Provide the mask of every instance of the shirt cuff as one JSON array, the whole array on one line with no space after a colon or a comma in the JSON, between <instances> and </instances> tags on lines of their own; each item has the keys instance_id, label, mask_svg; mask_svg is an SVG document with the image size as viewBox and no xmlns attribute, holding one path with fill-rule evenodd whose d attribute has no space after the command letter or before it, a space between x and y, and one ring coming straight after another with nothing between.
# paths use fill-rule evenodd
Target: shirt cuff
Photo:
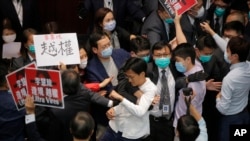
<instances>
[{"instance_id":1,"label":"shirt cuff","mask_svg":"<svg viewBox=\"0 0 250 141\"><path fill-rule=\"evenodd\" d=\"M112 107L113 105L113 101L111 100L109 100L108 105L108 107Z\"/></svg>"},{"instance_id":2,"label":"shirt cuff","mask_svg":"<svg viewBox=\"0 0 250 141\"><path fill-rule=\"evenodd\" d=\"M34 122L35 122L35 115L33 114L28 114L30 115L25 115L25 123L28 124Z\"/></svg>"}]
</instances>

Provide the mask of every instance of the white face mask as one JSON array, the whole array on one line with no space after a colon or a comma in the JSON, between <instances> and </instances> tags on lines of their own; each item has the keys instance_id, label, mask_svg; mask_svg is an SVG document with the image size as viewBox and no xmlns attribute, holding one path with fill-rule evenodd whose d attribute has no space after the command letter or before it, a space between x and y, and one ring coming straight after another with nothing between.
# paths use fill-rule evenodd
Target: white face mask
<instances>
[{"instance_id":1,"label":"white face mask","mask_svg":"<svg viewBox=\"0 0 250 141\"><path fill-rule=\"evenodd\" d=\"M82 59L79 65L79 66L81 69L85 69L87 65L87 61L88 63L87 59L83 59L83 61Z\"/></svg>"},{"instance_id":2,"label":"white face mask","mask_svg":"<svg viewBox=\"0 0 250 141\"><path fill-rule=\"evenodd\" d=\"M115 29L116 25L116 21L114 20L113 20L109 22L104 25L103 29L109 31L113 31Z\"/></svg>"},{"instance_id":3,"label":"white face mask","mask_svg":"<svg viewBox=\"0 0 250 141\"><path fill-rule=\"evenodd\" d=\"M16 38L16 34L11 34L13 35L2 36L2 38L6 44L7 43L14 42Z\"/></svg>"},{"instance_id":4,"label":"white face mask","mask_svg":"<svg viewBox=\"0 0 250 141\"><path fill-rule=\"evenodd\" d=\"M197 12L197 16L196 14L195 18L200 18L204 15L205 11L204 7L202 6Z\"/></svg>"}]
</instances>

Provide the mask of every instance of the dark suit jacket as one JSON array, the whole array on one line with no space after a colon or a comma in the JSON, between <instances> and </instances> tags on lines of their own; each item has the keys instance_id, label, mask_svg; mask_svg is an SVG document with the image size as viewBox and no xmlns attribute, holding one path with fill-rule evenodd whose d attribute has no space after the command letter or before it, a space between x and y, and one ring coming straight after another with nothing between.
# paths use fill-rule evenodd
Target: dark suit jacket
<instances>
[{"instance_id":1,"label":"dark suit jacket","mask_svg":"<svg viewBox=\"0 0 250 141\"><path fill-rule=\"evenodd\" d=\"M214 29L215 24L214 17L215 19L214 14L216 7L216 5L214 4L213 3L207 11L206 20L210 22L211 23L209 23L211 28L214 30L215 28ZM222 29L223 31L223 27L226 20L226 18L228 15L230 10L228 9L230 8L227 8L225 14L223 16L223 24L219 26L222 26L221 30ZM217 34L222 35L224 34L220 32L220 33Z\"/></svg>"},{"instance_id":2,"label":"dark suit jacket","mask_svg":"<svg viewBox=\"0 0 250 141\"><path fill-rule=\"evenodd\" d=\"M17 58L14 59L12 63L11 70L13 71L18 69L30 63L31 63L31 61L27 54L25 56L21 56Z\"/></svg>"},{"instance_id":3,"label":"dark suit jacket","mask_svg":"<svg viewBox=\"0 0 250 141\"><path fill-rule=\"evenodd\" d=\"M89 112L91 103L97 103L105 107L108 105L109 100L102 96L93 92L86 88L81 85L81 86L78 91L75 95L68 95L64 97L64 101L65 107L64 109L49 108L37 107L36 112L36 116L38 128L43 138L50 141L58 140L63 141L72 141L73 139L69 129L69 124L72 119L76 114L77 112L82 111Z\"/></svg>"},{"instance_id":4,"label":"dark suit jacket","mask_svg":"<svg viewBox=\"0 0 250 141\"><path fill-rule=\"evenodd\" d=\"M122 48L129 52L130 52L130 33L126 30L124 28L117 26L119 27L116 27L115 31L117 32L117 36L120 44L120 48Z\"/></svg>"},{"instance_id":5,"label":"dark suit jacket","mask_svg":"<svg viewBox=\"0 0 250 141\"><path fill-rule=\"evenodd\" d=\"M143 35L147 35L147 37L149 40L152 48L153 45L158 42L162 40L170 41L171 40L175 37L175 29L174 24L171 24L170 27L169 39L167 36L166 30L165 26L163 22L159 16L157 12L158 11L153 11L146 19L142 27L141 34Z\"/></svg>"},{"instance_id":6,"label":"dark suit jacket","mask_svg":"<svg viewBox=\"0 0 250 141\"><path fill-rule=\"evenodd\" d=\"M86 72L85 77L86 75L86 80L89 82L101 82L105 79L109 77L108 74L105 69L103 65L97 56L98 55L94 55L89 61L86 68ZM130 56L130 54L129 53L122 49L113 49L113 52L111 56L112 57L117 68L119 70L125 62ZM110 83L105 87L105 91L106 90L109 92L114 89L111 83Z\"/></svg>"},{"instance_id":7,"label":"dark suit jacket","mask_svg":"<svg viewBox=\"0 0 250 141\"><path fill-rule=\"evenodd\" d=\"M158 67L154 64L156 63L150 62L152 63L148 63L148 66L147 75L156 86L158 81L160 79L159 76L159 72ZM182 77L184 75L180 73L176 70L176 69L173 61L172 60L169 66L171 72L175 80L177 80L178 77ZM174 108L176 104L176 103L178 99L178 95L179 95L177 88L175 91L175 99ZM172 118L174 117L174 113L173 111L171 116Z\"/></svg>"},{"instance_id":8,"label":"dark suit jacket","mask_svg":"<svg viewBox=\"0 0 250 141\"><path fill-rule=\"evenodd\" d=\"M121 26L125 28L126 27L125 22L124 22L129 13L129 15L133 16L133 18L139 21L142 21L142 18L146 16L145 15L142 10L133 3L133 1L129 0L113 0L113 11L116 21L117 21L117 25ZM98 9L104 7L104 0L84 0L84 2L80 9L80 15L81 17L85 17L89 14L94 14ZM94 17L93 15L91 16Z\"/></svg>"},{"instance_id":9,"label":"dark suit jacket","mask_svg":"<svg viewBox=\"0 0 250 141\"><path fill-rule=\"evenodd\" d=\"M187 13L184 13L181 18L180 23L184 34L187 40L187 42L192 44L193 45L195 44L198 37L205 34L201 29L200 25L198 24L203 21L203 17L198 19L195 19L195 20L194 24L191 24L191 22L189 18Z\"/></svg>"},{"instance_id":10,"label":"dark suit jacket","mask_svg":"<svg viewBox=\"0 0 250 141\"><path fill-rule=\"evenodd\" d=\"M17 37L16 41L20 41L21 40L22 32L24 29L29 28L33 28L39 31L41 28L39 18L37 2L36 0L22 0L23 10L23 25L22 27L19 21L18 16L16 12L15 8L12 2L12 0L1 0L0 3L0 21L1 23L0 28L2 32L2 22L4 18L9 18L12 24L12 26L17 33Z\"/></svg>"},{"instance_id":11,"label":"dark suit jacket","mask_svg":"<svg viewBox=\"0 0 250 141\"><path fill-rule=\"evenodd\" d=\"M92 82L101 82L105 79L109 77L103 65L97 56L98 55L94 55L90 60L88 63L86 68L86 72L85 76L87 81ZM102 125L107 126L108 124L108 120L105 114L108 109L106 107L102 107L98 105L93 104L92 107L94 109L91 114L97 123ZM130 56L130 54L124 50L122 49L113 49L112 57L117 68L119 70L125 62ZM107 90L108 95L114 88L110 82L105 88L105 90ZM106 96L108 96L107 94Z\"/></svg>"}]
</instances>

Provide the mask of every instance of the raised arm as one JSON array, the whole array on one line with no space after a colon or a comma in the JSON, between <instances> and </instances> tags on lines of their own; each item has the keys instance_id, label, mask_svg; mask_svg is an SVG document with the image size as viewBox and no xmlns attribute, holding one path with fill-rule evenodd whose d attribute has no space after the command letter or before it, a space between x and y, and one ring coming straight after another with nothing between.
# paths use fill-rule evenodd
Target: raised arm
<instances>
[{"instance_id":1,"label":"raised arm","mask_svg":"<svg viewBox=\"0 0 250 141\"><path fill-rule=\"evenodd\" d=\"M178 13L176 10L175 14L176 12L174 21L175 25L176 33L176 37L177 45L181 44L182 43L187 43L187 40L182 30L182 28L180 24L181 15L178 15Z\"/></svg>"}]
</instances>

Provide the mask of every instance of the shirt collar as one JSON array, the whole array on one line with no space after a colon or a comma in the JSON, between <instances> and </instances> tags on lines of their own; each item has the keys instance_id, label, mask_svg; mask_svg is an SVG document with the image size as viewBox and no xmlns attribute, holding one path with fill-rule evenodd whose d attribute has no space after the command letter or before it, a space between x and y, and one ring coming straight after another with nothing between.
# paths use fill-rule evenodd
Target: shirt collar
<instances>
[{"instance_id":1,"label":"shirt collar","mask_svg":"<svg viewBox=\"0 0 250 141\"><path fill-rule=\"evenodd\" d=\"M232 70L239 67L245 66L247 62L238 62L240 63L233 64L230 66L230 70Z\"/></svg>"}]
</instances>

